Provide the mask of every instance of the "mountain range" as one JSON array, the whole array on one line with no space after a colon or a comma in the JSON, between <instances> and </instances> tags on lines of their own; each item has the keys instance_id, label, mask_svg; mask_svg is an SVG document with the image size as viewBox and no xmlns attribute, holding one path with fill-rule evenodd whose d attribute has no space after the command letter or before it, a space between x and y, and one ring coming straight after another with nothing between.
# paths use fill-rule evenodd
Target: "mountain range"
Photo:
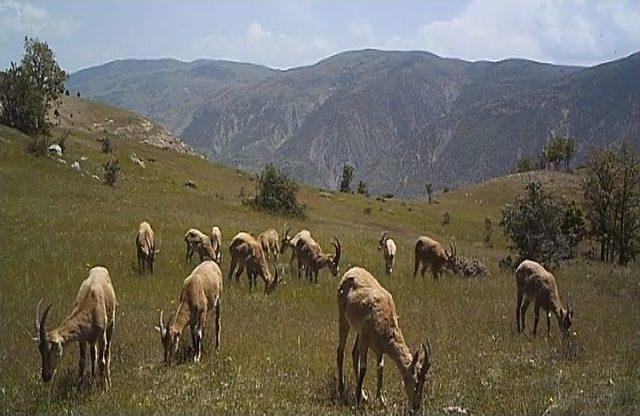
<instances>
[{"instance_id":1,"label":"mountain range","mask_svg":"<svg viewBox=\"0 0 640 416\"><path fill-rule=\"evenodd\" d=\"M576 139L575 164L582 163L592 149L627 139L640 145L640 53L593 67L561 66L519 59L471 62L440 57L427 52L363 50L340 53L312 65L280 71L258 65L216 60L199 60L187 63L175 60L120 60L72 73L66 87L87 97L136 111L166 126L192 146L212 158L243 169L257 171L270 161L290 171L297 179L325 188L336 188L344 163L355 165L355 181L366 181L372 192L411 196L424 194L424 184L431 181L436 189L485 180L509 172L522 156L537 156L553 134L566 134Z\"/></svg>"}]
</instances>

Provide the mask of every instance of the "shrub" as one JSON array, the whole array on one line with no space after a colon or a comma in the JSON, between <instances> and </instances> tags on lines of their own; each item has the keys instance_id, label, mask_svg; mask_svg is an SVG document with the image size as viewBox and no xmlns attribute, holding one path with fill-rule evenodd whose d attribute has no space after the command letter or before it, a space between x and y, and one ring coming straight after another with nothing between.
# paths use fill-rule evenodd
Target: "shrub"
<instances>
[{"instance_id":1,"label":"shrub","mask_svg":"<svg viewBox=\"0 0 640 416\"><path fill-rule=\"evenodd\" d=\"M385 193L387 194L383 194L383 198L387 199L391 199L395 196L391 193Z\"/></svg>"},{"instance_id":2,"label":"shrub","mask_svg":"<svg viewBox=\"0 0 640 416\"><path fill-rule=\"evenodd\" d=\"M302 218L306 217L306 210L305 206L298 203L297 198L297 194L299 189L298 185L287 173L280 170L272 164L267 164L259 176L256 187L255 197L246 202L256 210L268 212L274 214Z\"/></svg>"},{"instance_id":3,"label":"shrub","mask_svg":"<svg viewBox=\"0 0 640 416\"><path fill-rule=\"evenodd\" d=\"M529 157L522 157L517 163L515 170L516 173L523 173L527 172L532 171L535 169L535 161L533 160Z\"/></svg>"},{"instance_id":4,"label":"shrub","mask_svg":"<svg viewBox=\"0 0 640 416\"><path fill-rule=\"evenodd\" d=\"M484 238L484 242L486 247L491 248L493 247L492 237L493 231L493 225L491 220L489 217L485 217Z\"/></svg>"},{"instance_id":5,"label":"shrub","mask_svg":"<svg viewBox=\"0 0 640 416\"><path fill-rule=\"evenodd\" d=\"M369 197L369 193L367 183L362 181L359 181L358 185L357 190L358 193L363 195L367 197Z\"/></svg>"},{"instance_id":6,"label":"shrub","mask_svg":"<svg viewBox=\"0 0 640 416\"><path fill-rule=\"evenodd\" d=\"M58 144L60 147L63 153L63 155L66 151L66 141L67 139L70 135L70 130L68 129L64 131L58 140Z\"/></svg>"},{"instance_id":7,"label":"shrub","mask_svg":"<svg viewBox=\"0 0 640 416\"><path fill-rule=\"evenodd\" d=\"M365 207L363 211L365 215L371 215L372 211L372 207L370 206L366 207Z\"/></svg>"},{"instance_id":8,"label":"shrub","mask_svg":"<svg viewBox=\"0 0 640 416\"><path fill-rule=\"evenodd\" d=\"M451 220L451 216L447 210L443 215L442 221L442 225L446 225L450 224Z\"/></svg>"},{"instance_id":9,"label":"shrub","mask_svg":"<svg viewBox=\"0 0 640 416\"><path fill-rule=\"evenodd\" d=\"M106 185L114 186L118 178L119 173L120 169L117 159L109 161L104 164L104 177Z\"/></svg>"},{"instance_id":10,"label":"shrub","mask_svg":"<svg viewBox=\"0 0 640 416\"><path fill-rule=\"evenodd\" d=\"M343 166L343 170L340 184L338 189L342 192L351 192L350 184L353 177L355 168L352 165L346 164Z\"/></svg>"},{"instance_id":11,"label":"shrub","mask_svg":"<svg viewBox=\"0 0 640 416\"><path fill-rule=\"evenodd\" d=\"M514 204L507 204L502 210L502 218L500 223L506 236L511 242L511 249L517 251L521 260L528 259L549 264L558 264L559 260L569 258L573 255L573 248L580 240L581 236L575 233L577 220L575 218L574 205L568 203L563 199L547 192L539 182L532 182L527 185L527 194L517 198Z\"/></svg>"},{"instance_id":12,"label":"shrub","mask_svg":"<svg viewBox=\"0 0 640 416\"><path fill-rule=\"evenodd\" d=\"M102 140L102 152L105 153L113 153L114 149L113 145L109 137L104 137Z\"/></svg>"},{"instance_id":13,"label":"shrub","mask_svg":"<svg viewBox=\"0 0 640 416\"><path fill-rule=\"evenodd\" d=\"M47 156L48 152L48 148L50 144L48 138L45 136L36 136L31 140L27 146L27 152L37 157Z\"/></svg>"}]
</instances>

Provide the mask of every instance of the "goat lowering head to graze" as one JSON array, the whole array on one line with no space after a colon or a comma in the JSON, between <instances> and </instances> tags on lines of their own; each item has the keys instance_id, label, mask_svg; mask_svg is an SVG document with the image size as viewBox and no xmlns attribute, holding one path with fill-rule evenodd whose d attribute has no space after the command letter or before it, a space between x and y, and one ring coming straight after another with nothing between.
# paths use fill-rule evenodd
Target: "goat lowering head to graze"
<instances>
[{"instance_id":1,"label":"goat lowering head to graze","mask_svg":"<svg viewBox=\"0 0 640 416\"><path fill-rule=\"evenodd\" d=\"M190 275L185 279L180 296L180 303L176 312L172 313L166 325L163 321L163 311L160 311L160 324L154 328L160 332L164 352L164 364L171 364L173 356L177 351L181 335L187 325L190 325L194 354L194 362L198 362L201 357L204 332L208 311L215 311L215 346L218 351L220 347L220 318L222 287L222 274L218 265L214 261L208 260L196 266Z\"/></svg>"},{"instance_id":2,"label":"goat lowering head to graze","mask_svg":"<svg viewBox=\"0 0 640 416\"><path fill-rule=\"evenodd\" d=\"M256 238L261 245L266 256L271 256L276 262L280 253L279 242L279 238L278 234L275 229L269 229L259 234Z\"/></svg>"},{"instance_id":3,"label":"goat lowering head to graze","mask_svg":"<svg viewBox=\"0 0 640 416\"><path fill-rule=\"evenodd\" d=\"M384 362L384 354L388 355L396 365L402 378L410 407L417 411L421 406L423 388L430 365L430 349L423 344L413 355L407 346L400 329L393 299L390 293L382 287L376 279L364 268L353 267L344 274L338 287L337 295L339 334L339 342L337 350L338 381L340 394L345 395L345 388L343 370L344 349L350 328L355 328L356 338L352 354L354 372L357 383L356 396L358 404L368 399L362 389L366 371L368 350L371 349L376 354L377 372L377 383L376 396L385 405L385 401L382 391L382 381Z\"/></svg>"},{"instance_id":4,"label":"goat lowering head to graze","mask_svg":"<svg viewBox=\"0 0 640 416\"><path fill-rule=\"evenodd\" d=\"M516 270L517 295L516 316L518 332L524 331L525 327L525 315L531 301L534 302L534 314L535 318L534 322L533 335L535 336L539 319L539 313L541 308L545 311L547 318L547 336L550 336L550 314L552 313L556 316L561 334L567 336L572 323L573 315L573 309L563 307L559 296L555 279L553 275L549 272L540 264L530 260L524 260Z\"/></svg>"},{"instance_id":5,"label":"goat lowering head to graze","mask_svg":"<svg viewBox=\"0 0 640 416\"><path fill-rule=\"evenodd\" d=\"M148 269L153 274L153 270L155 254L159 251L155 247L155 235L149 223L145 221L140 224L136 239L137 256L139 273L142 273L144 269Z\"/></svg>"},{"instance_id":6,"label":"goat lowering head to graze","mask_svg":"<svg viewBox=\"0 0 640 416\"><path fill-rule=\"evenodd\" d=\"M275 274L272 275L267 261L267 257L263 250L261 245L254 237L249 234L244 232L239 232L232 240L229 247L231 261L228 277L230 282L235 271L236 282L246 267L250 289L256 286L256 281L257 277L261 278L265 285L265 292L269 293L276 289L279 282L279 275L277 266L274 261Z\"/></svg>"},{"instance_id":7,"label":"goat lowering head to graze","mask_svg":"<svg viewBox=\"0 0 640 416\"><path fill-rule=\"evenodd\" d=\"M216 226L213 226L211 234L210 239L212 247L216 257L214 261L220 265L222 260L222 252L221 248L222 240L222 234L220 228Z\"/></svg>"},{"instance_id":8,"label":"goat lowering head to graze","mask_svg":"<svg viewBox=\"0 0 640 416\"><path fill-rule=\"evenodd\" d=\"M201 262L205 260L212 260L216 261L218 256L216 254L212 246L210 237L200 231L200 230L192 228L186 232L184 239L186 247L186 255L185 259L190 262L194 253L197 253Z\"/></svg>"},{"instance_id":9,"label":"goat lowering head to graze","mask_svg":"<svg viewBox=\"0 0 640 416\"><path fill-rule=\"evenodd\" d=\"M436 279L440 276L444 267L452 268L455 262L457 250L455 245L450 244L450 252L444 249L440 243L430 237L422 236L416 241L415 248L415 265L413 275L414 279L421 264L422 265L421 274L423 278L427 267L431 267L433 278Z\"/></svg>"},{"instance_id":10,"label":"goat lowering head to graze","mask_svg":"<svg viewBox=\"0 0 640 416\"><path fill-rule=\"evenodd\" d=\"M312 236L308 230L304 229L299 232L293 237L289 236L290 228L287 228L284 234L280 244L280 251L282 255L288 247L292 253L289 262L290 265L292 265L294 260L298 261L298 278L300 278L301 265L297 258L297 243L300 238L304 237L306 238Z\"/></svg>"},{"instance_id":11,"label":"goat lowering head to graze","mask_svg":"<svg viewBox=\"0 0 640 416\"><path fill-rule=\"evenodd\" d=\"M339 240L334 236L335 243L331 243L336 251L334 255L323 253L319 244L310 236L301 236L297 243L296 247L298 263L298 272L300 275L300 267L304 265L306 275L311 281L312 277L317 284L318 271L322 268L327 268L334 277L337 276L339 268L339 262L341 254L341 246Z\"/></svg>"},{"instance_id":12,"label":"goat lowering head to graze","mask_svg":"<svg viewBox=\"0 0 640 416\"><path fill-rule=\"evenodd\" d=\"M382 252L385 263L385 269L387 274L391 274L392 272L394 261L396 254L396 245L394 241L389 238L389 232L384 230L378 243L378 250Z\"/></svg>"},{"instance_id":13,"label":"goat lowering head to graze","mask_svg":"<svg viewBox=\"0 0 640 416\"><path fill-rule=\"evenodd\" d=\"M91 375L95 377L95 366L99 366L101 378L104 388L111 387L110 366L111 343L115 322L115 311L117 304L116 297L107 268L97 266L91 269L88 277L81 285L71 312L57 328L47 331L46 326L47 317L52 305L48 305L41 318L39 315L41 300L36 308L35 325L36 336L35 340L38 344L42 360L42 378L45 382L50 380L54 375L62 357L64 347L71 342L78 341L80 354L79 365L79 380L83 380L86 361L86 351L88 345L91 359Z\"/></svg>"}]
</instances>

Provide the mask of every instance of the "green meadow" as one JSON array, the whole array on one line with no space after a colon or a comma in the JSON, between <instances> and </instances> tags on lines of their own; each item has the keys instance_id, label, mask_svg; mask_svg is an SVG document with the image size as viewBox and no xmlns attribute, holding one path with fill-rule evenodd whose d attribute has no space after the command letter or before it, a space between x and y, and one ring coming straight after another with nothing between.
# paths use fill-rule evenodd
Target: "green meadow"
<instances>
[{"instance_id":1,"label":"green meadow","mask_svg":"<svg viewBox=\"0 0 640 416\"><path fill-rule=\"evenodd\" d=\"M272 295L264 295L262 286L250 293L245 276L237 283L223 282L221 351L213 349L213 324L205 333L203 357L198 365L184 359L169 368L163 364L160 337L154 329L160 312L175 309L183 280L196 264L185 263L183 235L192 226L208 233L213 225L221 227L224 242L223 275L229 271L227 244L238 231L257 233L269 228L309 229L327 251L333 235L343 244L340 275L354 264L367 268L394 297L403 333L412 351L425 339L431 342L434 362L425 388L423 413L442 414L445 407L459 406L472 414L640 414L640 267L620 267L579 258L554 271L563 300L569 299L575 313L572 355L563 353L556 321L552 319L552 338L546 339L544 318L537 339L515 333L516 286L513 272L499 269L498 261L507 255L507 244L499 227L500 211L533 177L571 198L580 197L580 176L557 173L508 176L439 195L434 205L421 200L380 200L301 187L298 199L307 206L308 218L302 221L256 213L242 204L241 190L249 196L255 189L254 176L203 159L138 143L139 137L112 137L115 154L102 154L99 139L108 133L88 127L106 116L123 125L138 120L130 113L81 100L66 99L65 104L75 109L74 120L63 120L69 131L63 165L52 158L31 156L25 150L30 138L0 125L0 414L120 414L124 413L231 414L398 414L406 411L406 396L396 369L387 358L384 387L388 405L383 408L373 399L361 409L355 408L350 353L344 359L350 397L343 401L336 394L337 307L335 298L338 280L323 269L317 285L298 279L288 265L289 253L280 260L285 279ZM112 351L112 388L105 392L96 384L77 387L78 345L68 345L54 381L44 384L40 379L40 354L32 339L35 308L40 299L53 304L48 323L50 329L62 320L71 307L80 284L94 264L108 267L119 302ZM480 259L490 269L490 277L471 279L446 274L438 281L413 277L413 242L422 233L457 245L459 254ZM137 274L134 238L140 221L149 221L155 231L159 246L154 274ZM393 275L385 276L382 256L375 247L383 230L389 230L399 248ZM102 163L117 157L122 171L114 188L102 182ZM371 399L374 395L375 363L371 353L365 387ZM487 217L493 221L493 249L483 245L484 223ZM133 151L146 162L145 170L128 159ZM190 336L182 336L182 356L189 356ZM84 156L80 173L69 166ZM441 223L445 211L452 217L448 226ZM183 185L190 180L197 183L197 190ZM530 329L534 318L530 307L527 318Z\"/></svg>"}]
</instances>

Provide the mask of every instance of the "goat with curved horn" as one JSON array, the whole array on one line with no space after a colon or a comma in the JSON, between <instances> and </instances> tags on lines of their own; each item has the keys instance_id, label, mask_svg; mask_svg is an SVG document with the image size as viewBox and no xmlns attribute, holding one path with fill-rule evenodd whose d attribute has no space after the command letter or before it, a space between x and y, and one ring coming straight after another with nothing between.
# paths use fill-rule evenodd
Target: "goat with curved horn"
<instances>
[{"instance_id":1,"label":"goat with curved horn","mask_svg":"<svg viewBox=\"0 0 640 416\"><path fill-rule=\"evenodd\" d=\"M297 242L296 246L299 265L299 271L301 266L304 266L306 275L309 280L314 280L317 284L317 278L319 270L326 267L335 278L338 275L339 267L339 262L341 255L341 245L338 239L334 236L335 243L332 242L335 252L334 254L327 254L323 252L319 244L309 235L302 235Z\"/></svg>"},{"instance_id":2,"label":"goat with curved horn","mask_svg":"<svg viewBox=\"0 0 640 416\"><path fill-rule=\"evenodd\" d=\"M84 377L85 360L87 345L95 353L91 353L92 363L92 370L91 375L95 376L95 367L99 366L103 386L107 388L111 385L110 368L110 358L111 344L115 323L115 311L117 304L116 297L107 268L102 267L94 267L89 271L89 276L80 286L72 311L56 329L46 330L46 321L52 304L48 305L40 319L39 311L42 300L38 303L36 310L36 318L34 323L37 335L37 340L42 360L42 379L46 382L52 379L62 358L64 347L71 342L78 341L80 346L79 375L81 381Z\"/></svg>"},{"instance_id":3,"label":"goat with curved horn","mask_svg":"<svg viewBox=\"0 0 640 416\"><path fill-rule=\"evenodd\" d=\"M422 236L417 239L415 246L414 269L413 277L416 277L417 272L422 264L421 275L424 276L427 267L431 268L433 279L437 279L441 275L444 268L453 269L455 265L456 257L456 250L454 245L450 244L451 253L444 249L440 243L434 239L426 236Z\"/></svg>"}]
</instances>

